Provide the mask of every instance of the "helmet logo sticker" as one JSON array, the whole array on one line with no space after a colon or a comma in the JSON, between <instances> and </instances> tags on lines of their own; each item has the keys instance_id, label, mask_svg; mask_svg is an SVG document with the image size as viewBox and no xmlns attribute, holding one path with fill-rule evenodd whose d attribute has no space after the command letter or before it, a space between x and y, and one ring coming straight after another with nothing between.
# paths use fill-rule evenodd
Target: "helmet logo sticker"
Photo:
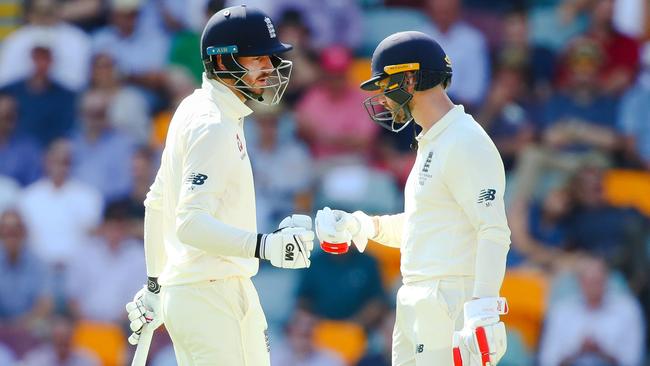
<instances>
[{"instance_id":1,"label":"helmet logo sticker","mask_svg":"<svg viewBox=\"0 0 650 366\"><path fill-rule=\"evenodd\" d=\"M445 56L444 60L447 66L450 67L451 67L451 61L448 55L445 55Z\"/></svg>"},{"instance_id":2,"label":"helmet logo sticker","mask_svg":"<svg viewBox=\"0 0 650 366\"><path fill-rule=\"evenodd\" d=\"M264 19L265 23L266 23L270 38L276 38L276 34L273 23L269 17L265 17Z\"/></svg>"}]
</instances>

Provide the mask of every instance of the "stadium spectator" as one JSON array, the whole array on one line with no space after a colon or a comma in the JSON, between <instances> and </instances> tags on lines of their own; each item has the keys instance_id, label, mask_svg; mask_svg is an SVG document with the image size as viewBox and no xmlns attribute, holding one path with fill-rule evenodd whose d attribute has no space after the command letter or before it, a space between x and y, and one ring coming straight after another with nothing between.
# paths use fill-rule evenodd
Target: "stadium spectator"
<instances>
[{"instance_id":1,"label":"stadium spectator","mask_svg":"<svg viewBox=\"0 0 650 366\"><path fill-rule=\"evenodd\" d=\"M319 317L327 319L354 321L368 329L378 325L384 310L385 299L377 262L372 256L359 253L356 249L352 249L344 255L331 255L321 252L314 255L309 271L301 272L298 289L298 305L301 309L306 310Z\"/></svg>"},{"instance_id":2,"label":"stadium spectator","mask_svg":"<svg viewBox=\"0 0 650 366\"><path fill-rule=\"evenodd\" d=\"M504 15L502 30L503 37L497 48L495 58L495 63L500 64L517 64L521 66L526 74L524 81L529 86L535 97L540 98L546 97L552 92L551 85L555 70L555 54L547 48L532 43L529 36L529 27L530 27L528 14L522 9L514 9ZM489 91L486 97L490 97Z\"/></svg>"},{"instance_id":3,"label":"stadium spectator","mask_svg":"<svg viewBox=\"0 0 650 366\"><path fill-rule=\"evenodd\" d=\"M0 94L0 174L5 175L14 179L23 186L31 183L40 177L41 172L42 160L41 151L36 141L27 136L21 136L16 133L17 115L15 99L10 96Z\"/></svg>"},{"instance_id":4,"label":"stadium spectator","mask_svg":"<svg viewBox=\"0 0 650 366\"><path fill-rule=\"evenodd\" d=\"M31 59L34 64L33 73L25 79L14 82L6 86L0 91L9 94L15 98L18 108L17 133L33 137L41 144L45 146L55 139L66 135L71 132L75 118L75 93L50 78L50 71L53 60L53 55L49 43L38 43L31 50ZM24 60L19 62L25 64Z\"/></svg>"},{"instance_id":5,"label":"stadium spectator","mask_svg":"<svg viewBox=\"0 0 650 366\"><path fill-rule=\"evenodd\" d=\"M60 15L63 20L80 28L86 32L90 33L106 23L106 15L104 11L104 5L102 0L62 0L59 6Z\"/></svg>"},{"instance_id":6,"label":"stadium spectator","mask_svg":"<svg viewBox=\"0 0 650 366\"><path fill-rule=\"evenodd\" d=\"M577 273L581 290L579 295L562 299L551 305L546 317L546 324L540 347L539 365L549 366L608 365L636 366L642 364L644 345L643 317L638 301L628 294L608 286L608 268L602 260L588 257L582 260L577 269Z\"/></svg>"},{"instance_id":7,"label":"stadium spectator","mask_svg":"<svg viewBox=\"0 0 650 366\"><path fill-rule=\"evenodd\" d=\"M90 90L83 95L80 102L80 110L81 128L71 139L73 159L72 175L81 182L91 186L103 194L105 200L110 201L126 197L131 189L132 182L131 171L131 158L135 148L135 143L131 137L112 127L108 119L108 110L111 96L103 92Z\"/></svg>"},{"instance_id":8,"label":"stadium spectator","mask_svg":"<svg viewBox=\"0 0 650 366\"><path fill-rule=\"evenodd\" d=\"M269 107L259 105L254 108L254 121L247 122L255 128L256 135L253 144L249 140L247 144L255 179L256 202L259 230L275 230L277 223L287 216L295 212L311 213L311 208L309 201L313 176L313 170L311 158L305 146L299 142L291 132L282 134L280 130L284 127L292 128L295 123L282 107L278 105ZM285 179L290 175L292 179Z\"/></svg>"},{"instance_id":9,"label":"stadium spectator","mask_svg":"<svg viewBox=\"0 0 650 366\"><path fill-rule=\"evenodd\" d=\"M1 343L0 344L0 365L3 365L12 366L15 364L16 360L14 355L12 351L8 347Z\"/></svg>"},{"instance_id":10,"label":"stadium spectator","mask_svg":"<svg viewBox=\"0 0 650 366\"><path fill-rule=\"evenodd\" d=\"M464 104L466 108L477 107L482 101L489 82L489 71L490 71L488 50L485 38L478 30L461 20L462 14L462 5L460 0L426 0L426 10L431 18L433 28L431 36L438 42L446 52L451 62L454 73L449 91L456 103Z\"/></svg>"},{"instance_id":11,"label":"stadium spectator","mask_svg":"<svg viewBox=\"0 0 650 366\"><path fill-rule=\"evenodd\" d=\"M129 202L131 219L144 220L144 207L143 203L150 186L155 176L157 169L157 165L158 155L151 149L145 146L141 146L134 151L131 159L130 170L131 178L133 182L132 187L127 200Z\"/></svg>"},{"instance_id":12,"label":"stadium spectator","mask_svg":"<svg viewBox=\"0 0 650 366\"><path fill-rule=\"evenodd\" d=\"M643 228L648 227L648 221L634 209L615 207L607 203L603 190L603 171L595 167L586 166L577 172L571 182L570 193L573 197L574 207L567 219L567 236L568 244L571 249L577 249L602 256L612 265L626 274L630 281L637 281L645 277L641 274L646 274L646 233Z\"/></svg>"},{"instance_id":13,"label":"stadium spectator","mask_svg":"<svg viewBox=\"0 0 650 366\"><path fill-rule=\"evenodd\" d=\"M632 84L638 71L639 61L639 45L636 40L616 31L613 24L613 16L614 0L595 0L590 13L590 26L587 32L587 36L595 41L601 49L603 59L599 74L599 85L603 92L617 95L620 94Z\"/></svg>"},{"instance_id":14,"label":"stadium spectator","mask_svg":"<svg viewBox=\"0 0 650 366\"><path fill-rule=\"evenodd\" d=\"M108 119L113 127L128 134L139 143L147 143L149 138L150 128L150 109L145 94L136 87L125 83L122 79L122 77L115 67L115 61L109 54L100 52L94 56L92 64L90 87L91 89L103 92L111 96L111 100L108 112Z\"/></svg>"},{"instance_id":15,"label":"stadium spectator","mask_svg":"<svg viewBox=\"0 0 650 366\"><path fill-rule=\"evenodd\" d=\"M546 1L535 1L529 9L531 41L535 44L549 49L554 52L558 52L564 48L569 41L578 35L584 33L588 26L588 17L587 12L593 0L575 0L571 1L551 0Z\"/></svg>"},{"instance_id":16,"label":"stadium spectator","mask_svg":"<svg viewBox=\"0 0 650 366\"><path fill-rule=\"evenodd\" d=\"M321 80L309 89L296 107L296 117L299 134L308 144L314 157L319 160L352 155L367 159L372 141L378 131L378 126L368 120L367 114L363 107L363 102L367 96L355 85L350 85L347 80L346 75L352 61L352 55L349 49L337 46L325 49L320 56L320 65L323 72Z\"/></svg>"},{"instance_id":17,"label":"stadium spectator","mask_svg":"<svg viewBox=\"0 0 650 366\"><path fill-rule=\"evenodd\" d=\"M46 266L32 251L27 242L27 232L21 217L17 211L10 209L0 214L0 324L4 324L28 326L44 320L52 309L51 289L48 284L50 277Z\"/></svg>"},{"instance_id":18,"label":"stadium spectator","mask_svg":"<svg viewBox=\"0 0 650 366\"><path fill-rule=\"evenodd\" d=\"M298 309L287 323L286 328L286 342L274 348L271 354L271 364L279 366L343 366L346 364L334 354L323 350L317 349L314 344L314 339L313 332L318 320L312 314Z\"/></svg>"},{"instance_id":19,"label":"stadium spectator","mask_svg":"<svg viewBox=\"0 0 650 366\"><path fill-rule=\"evenodd\" d=\"M310 37L310 30L305 22L303 15L298 11L293 9L289 9L281 15L278 25L278 37L287 43L293 45L294 49L287 54L287 59L293 62L291 81L286 90L282 101L292 108L308 88L316 82L319 77L320 70L317 63L317 53L312 47Z\"/></svg>"},{"instance_id":20,"label":"stadium spectator","mask_svg":"<svg viewBox=\"0 0 650 366\"><path fill-rule=\"evenodd\" d=\"M61 20L60 16L61 0L35 0L27 2L26 15L27 23L8 36L3 43L3 49L0 55L0 85L6 85L26 77L40 66L35 63L28 62L34 46L47 44L52 54L52 65L49 76L67 89L78 91L85 87L87 82L91 52L91 45L89 37L81 30Z\"/></svg>"},{"instance_id":21,"label":"stadium spectator","mask_svg":"<svg viewBox=\"0 0 650 366\"><path fill-rule=\"evenodd\" d=\"M72 366L99 366L100 362L96 359L94 355L83 349L77 348L73 345L74 321L70 317L62 315L57 315L51 320L48 335L48 342L29 352L25 356L20 365L23 366L55 366L59 365Z\"/></svg>"},{"instance_id":22,"label":"stadium spectator","mask_svg":"<svg viewBox=\"0 0 650 366\"><path fill-rule=\"evenodd\" d=\"M72 160L70 143L65 140L57 140L49 147L45 160L45 166L46 176L29 186L23 191L18 204L28 229L30 242L37 255L50 264L64 264L76 257L79 250L86 241L89 234L97 225L100 221L103 203L101 194L91 187L70 178L70 172Z\"/></svg>"},{"instance_id":23,"label":"stadium spectator","mask_svg":"<svg viewBox=\"0 0 650 366\"><path fill-rule=\"evenodd\" d=\"M529 93L527 89L525 73L521 64L508 64L505 60L499 64L494 76L485 101L476 118L493 140L500 153L507 172L513 167L518 156L534 139L534 126L531 120Z\"/></svg>"},{"instance_id":24,"label":"stadium spectator","mask_svg":"<svg viewBox=\"0 0 650 366\"><path fill-rule=\"evenodd\" d=\"M167 64L169 51L169 40L165 34L155 27L146 27L139 21L144 0L111 0L111 7L110 24L97 32L93 38L93 48L95 53L102 52L109 53L116 62L117 70L130 81L144 87L154 90L162 85L164 68Z\"/></svg>"},{"instance_id":25,"label":"stadium spectator","mask_svg":"<svg viewBox=\"0 0 650 366\"><path fill-rule=\"evenodd\" d=\"M164 146L168 129L175 111L180 104L188 95L192 94L197 87L196 83L187 69L177 66L171 66L166 71L164 86L164 93L166 94L167 104L165 108L161 110L154 116L149 141L153 148L162 150Z\"/></svg>"},{"instance_id":26,"label":"stadium spectator","mask_svg":"<svg viewBox=\"0 0 650 366\"><path fill-rule=\"evenodd\" d=\"M131 238L129 223L130 215L128 203L123 201L108 204L104 212L104 221L98 231L98 236L91 239L81 248L70 265L67 275L66 287L69 301L69 308L78 318L104 322L119 322L126 319L124 305L143 284L135 279L147 277L143 259L144 251L142 242Z\"/></svg>"},{"instance_id":27,"label":"stadium spectator","mask_svg":"<svg viewBox=\"0 0 650 366\"><path fill-rule=\"evenodd\" d=\"M642 59L642 70L638 77L636 84L626 92L622 99L618 117L618 128L621 130L625 137L624 147L625 159L628 165L640 167L650 170L650 122L650 110L647 105L650 105L650 43L643 48Z\"/></svg>"}]
</instances>

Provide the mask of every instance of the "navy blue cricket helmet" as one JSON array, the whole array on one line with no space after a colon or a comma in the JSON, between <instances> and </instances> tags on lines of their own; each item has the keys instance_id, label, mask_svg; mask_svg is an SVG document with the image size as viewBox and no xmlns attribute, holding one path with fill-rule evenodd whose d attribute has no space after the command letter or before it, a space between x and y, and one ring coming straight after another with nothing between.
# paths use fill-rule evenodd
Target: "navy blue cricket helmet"
<instances>
[{"instance_id":1,"label":"navy blue cricket helmet","mask_svg":"<svg viewBox=\"0 0 650 366\"><path fill-rule=\"evenodd\" d=\"M233 86L250 99L270 104L278 104L289 82L292 65L291 61L284 60L278 55L291 50L293 46L281 42L278 38L274 24L269 16L257 8L242 5L225 8L216 13L208 20L201 37L201 54L206 74L209 78L218 79L232 79L236 81ZM237 62L237 57L247 57L250 56L270 56L274 68L262 71L268 72L267 83L262 93L256 93L252 91L252 87L242 79L249 71ZM218 69L215 57L220 55L225 69Z\"/></svg>"},{"instance_id":2,"label":"navy blue cricket helmet","mask_svg":"<svg viewBox=\"0 0 650 366\"><path fill-rule=\"evenodd\" d=\"M364 105L372 120L384 127L394 132L398 132L405 128L413 119L408 104L414 95L407 91L406 78L406 73L411 71L414 75L414 91L420 91L429 89L439 85L446 89L451 81L452 72L451 61L442 48L433 38L423 33L415 31L407 31L393 34L384 39L377 47L373 54L371 64L371 78L362 83L360 87L365 90L373 91L383 89L382 93L366 99ZM395 110L387 110L382 103L383 97L391 99L399 105ZM380 86L383 80L388 82Z\"/></svg>"}]
</instances>

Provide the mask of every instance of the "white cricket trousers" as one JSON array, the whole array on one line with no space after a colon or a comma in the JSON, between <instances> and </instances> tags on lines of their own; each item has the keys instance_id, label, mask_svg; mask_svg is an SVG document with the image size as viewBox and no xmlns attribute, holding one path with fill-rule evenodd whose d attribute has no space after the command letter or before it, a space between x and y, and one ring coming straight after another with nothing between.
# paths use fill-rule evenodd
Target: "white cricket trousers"
<instances>
[{"instance_id":1,"label":"white cricket trousers","mask_svg":"<svg viewBox=\"0 0 650 366\"><path fill-rule=\"evenodd\" d=\"M393 334L392 357L392 366L453 366L452 345L453 331L463 329L463 304L471 298L473 287L473 277L447 277L411 283L402 285L397 294L396 319Z\"/></svg>"},{"instance_id":2,"label":"white cricket trousers","mask_svg":"<svg viewBox=\"0 0 650 366\"><path fill-rule=\"evenodd\" d=\"M260 304L257 292L249 278L241 277L233 277L225 279L207 281L193 284L162 287L162 310L164 323L172 340L178 366L269 366L270 362L266 320Z\"/></svg>"}]
</instances>

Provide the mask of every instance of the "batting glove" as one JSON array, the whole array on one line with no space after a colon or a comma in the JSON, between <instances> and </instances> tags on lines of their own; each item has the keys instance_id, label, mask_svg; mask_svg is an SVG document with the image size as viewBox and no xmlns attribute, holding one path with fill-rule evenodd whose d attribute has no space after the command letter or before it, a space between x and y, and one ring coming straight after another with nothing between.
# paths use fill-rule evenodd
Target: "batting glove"
<instances>
[{"instance_id":1,"label":"batting glove","mask_svg":"<svg viewBox=\"0 0 650 366\"><path fill-rule=\"evenodd\" d=\"M314 234L311 230L312 225L310 216L300 215L292 215L281 221L279 229L270 234L259 234L258 237L255 255L258 258L270 261L272 265L281 268L295 269L306 268L310 266L310 257L313 246Z\"/></svg>"},{"instance_id":2,"label":"batting glove","mask_svg":"<svg viewBox=\"0 0 650 366\"><path fill-rule=\"evenodd\" d=\"M128 340L130 344L135 345L139 342L140 336L145 327L156 329L163 323L162 316L160 294L160 287L155 280L149 279L148 284L136 293L132 301L126 304L126 309L130 323L130 328L133 333L129 336Z\"/></svg>"},{"instance_id":3,"label":"batting glove","mask_svg":"<svg viewBox=\"0 0 650 366\"><path fill-rule=\"evenodd\" d=\"M464 304L464 328L459 332L454 332L453 339L453 354L454 366L495 366L506 352L507 345L505 325L500 320L499 316L508 313L507 299L500 297L492 297L469 301Z\"/></svg>"},{"instance_id":4,"label":"batting glove","mask_svg":"<svg viewBox=\"0 0 650 366\"><path fill-rule=\"evenodd\" d=\"M361 211L356 211L352 214L341 210L332 210L326 207L324 209L317 212L316 223L316 230L323 250L329 253L336 254L341 254L347 252L351 241L355 245L360 252L364 251L367 245L368 239L375 236L375 226L372 218Z\"/></svg>"}]
</instances>

